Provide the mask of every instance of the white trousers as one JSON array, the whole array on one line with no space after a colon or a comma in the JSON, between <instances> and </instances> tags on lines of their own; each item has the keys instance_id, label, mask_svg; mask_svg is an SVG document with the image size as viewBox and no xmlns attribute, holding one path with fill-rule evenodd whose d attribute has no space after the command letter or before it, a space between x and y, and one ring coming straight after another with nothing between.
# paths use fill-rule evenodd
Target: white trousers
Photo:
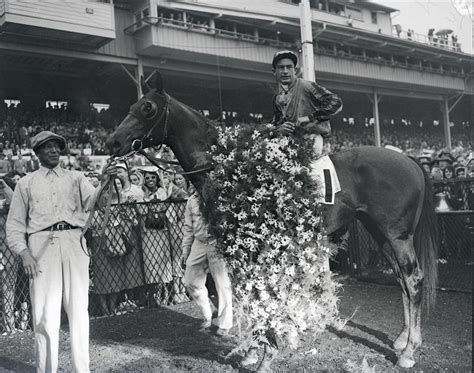
<instances>
[{"instance_id":1,"label":"white trousers","mask_svg":"<svg viewBox=\"0 0 474 373\"><path fill-rule=\"evenodd\" d=\"M232 293L231 284L224 260L218 256L214 245L209 245L201 242L195 239L186 262L186 268L184 278L185 285L191 297L197 304L206 320L212 320L212 311L207 289L205 285L208 269L213 277L218 295L218 310L217 327L224 329L229 329L233 326L232 303Z\"/></svg>"},{"instance_id":2,"label":"white trousers","mask_svg":"<svg viewBox=\"0 0 474 373\"><path fill-rule=\"evenodd\" d=\"M50 232L45 231L32 234L29 238L29 248L37 261L40 273L30 283L30 292L32 305L35 340L36 364L38 372L56 372L58 367L58 357L59 333L61 317L61 303L68 315L72 356L72 365L75 372L89 372L89 326L88 303L89 273L89 257L83 252L80 242L81 229L75 229L70 230L55 231L53 239ZM84 239L83 244L85 249L86 244Z\"/></svg>"}]
</instances>

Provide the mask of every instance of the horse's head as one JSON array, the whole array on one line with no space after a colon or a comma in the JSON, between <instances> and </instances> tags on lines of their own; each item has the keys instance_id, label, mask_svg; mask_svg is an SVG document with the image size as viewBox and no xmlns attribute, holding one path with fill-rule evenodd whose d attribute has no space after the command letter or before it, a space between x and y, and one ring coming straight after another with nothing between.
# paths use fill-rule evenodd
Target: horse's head
<instances>
[{"instance_id":1,"label":"horse's head","mask_svg":"<svg viewBox=\"0 0 474 373\"><path fill-rule=\"evenodd\" d=\"M171 97L164 90L161 75L156 71L148 83L142 79L141 83L144 96L136 103L130 107L129 113L107 141L106 145L111 155L123 156L133 150L137 151L152 146L157 146L164 144L170 147L184 170L190 174L190 178L196 180L202 178L202 170L208 170L212 163L208 152L210 144L217 139L215 127L209 124L205 117L195 110Z\"/></svg>"},{"instance_id":2,"label":"horse's head","mask_svg":"<svg viewBox=\"0 0 474 373\"><path fill-rule=\"evenodd\" d=\"M137 102L131 106L128 114L107 141L106 145L111 155L124 155L132 150L132 143L136 151L139 148L159 145L165 142L169 117L170 105L170 96L164 92L161 75L156 71L150 81L146 82L142 77L140 82L144 96Z\"/></svg>"}]
</instances>

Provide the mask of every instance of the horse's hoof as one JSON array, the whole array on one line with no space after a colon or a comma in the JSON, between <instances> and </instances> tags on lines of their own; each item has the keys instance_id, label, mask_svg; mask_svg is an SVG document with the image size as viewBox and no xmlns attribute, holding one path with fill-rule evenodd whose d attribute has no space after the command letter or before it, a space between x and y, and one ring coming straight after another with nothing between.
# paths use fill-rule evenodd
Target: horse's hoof
<instances>
[{"instance_id":1,"label":"horse's hoof","mask_svg":"<svg viewBox=\"0 0 474 373\"><path fill-rule=\"evenodd\" d=\"M403 368L410 368L414 366L416 361L411 358L405 357L402 354L399 359L397 363L397 365Z\"/></svg>"},{"instance_id":2,"label":"horse's hoof","mask_svg":"<svg viewBox=\"0 0 474 373\"><path fill-rule=\"evenodd\" d=\"M393 346L395 350L402 350L407 346L408 340L408 335L406 334L401 334L395 341Z\"/></svg>"}]
</instances>

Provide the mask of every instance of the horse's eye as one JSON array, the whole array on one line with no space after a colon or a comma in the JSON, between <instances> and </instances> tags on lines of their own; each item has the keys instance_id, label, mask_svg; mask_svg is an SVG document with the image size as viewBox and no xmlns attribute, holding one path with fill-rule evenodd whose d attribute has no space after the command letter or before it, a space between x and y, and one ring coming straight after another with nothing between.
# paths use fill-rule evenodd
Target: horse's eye
<instances>
[{"instance_id":1,"label":"horse's eye","mask_svg":"<svg viewBox=\"0 0 474 373\"><path fill-rule=\"evenodd\" d=\"M146 101L141 104L140 109L142 114L146 119L150 119L154 117L156 115L158 108L157 110L157 105L152 101Z\"/></svg>"}]
</instances>

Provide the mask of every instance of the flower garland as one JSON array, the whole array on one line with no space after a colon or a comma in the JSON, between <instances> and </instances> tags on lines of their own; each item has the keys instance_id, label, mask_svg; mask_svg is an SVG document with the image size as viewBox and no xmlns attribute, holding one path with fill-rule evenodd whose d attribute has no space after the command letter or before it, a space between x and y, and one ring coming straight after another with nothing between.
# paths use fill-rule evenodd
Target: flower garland
<instances>
[{"instance_id":1,"label":"flower garland","mask_svg":"<svg viewBox=\"0 0 474 373\"><path fill-rule=\"evenodd\" d=\"M241 327L241 334L247 347L256 343L276 343L268 339L269 333L292 348L297 346L300 333L308 330L323 331L327 325L336 321L338 310L337 285L332 280L325 266L326 258L333 253L321 230L321 207L313 200L317 189L309 174L309 165L313 156L312 143L301 136L289 137L274 137L270 125L257 129L242 125L232 127L218 128L218 143L212 146L211 153L213 160L217 166L203 188L204 206L203 212L211 226L211 232L218 240L220 251L226 261L232 280L236 315Z\"/></svg>"}]
</instances>

